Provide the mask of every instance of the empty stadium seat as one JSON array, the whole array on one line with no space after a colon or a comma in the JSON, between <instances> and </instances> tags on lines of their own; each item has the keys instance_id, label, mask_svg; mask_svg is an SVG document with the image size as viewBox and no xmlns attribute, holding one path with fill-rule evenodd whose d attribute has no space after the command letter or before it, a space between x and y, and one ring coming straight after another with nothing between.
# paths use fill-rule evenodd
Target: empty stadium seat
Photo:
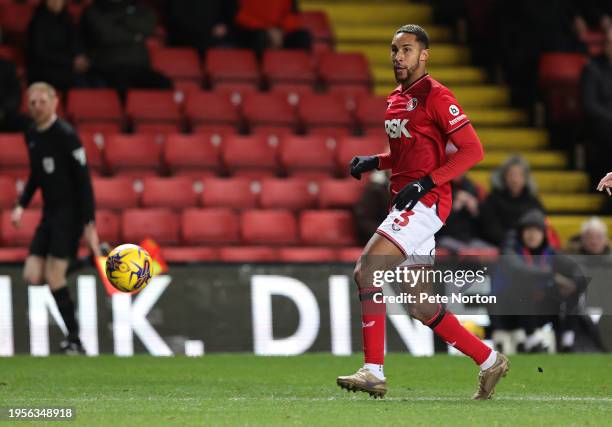
<instances>
[{"instance_id":1,"label":"empty stadium seat","mask_svg":"<svg viewBox=\"0 0 612 427\"><path fill-rule=\"evenodd\" d=\"M383 153L389 151L388 144L383 138L374 136L364 136L362 137L347 137L339 139L336 154L336 158L338 166L345 174L348 174L348 165L354 156L365 155L371 155Z\"/></svg>"},{"instance_id":2,"label":"empty stadium seat","mask_svg":"<svg viewBox=\"0 0 612 427\"><path fill-rule=\"evenodd\" d=\"M358 181L352 178L324 180L319 182L318 206L323 209L335 209L339 208L352 209L362 196L365 180Z\"/></svg>"},{"instance_id":3,"label":"empty stadium seat","mask_svg":"<svg viewBox=\"0 0 612 427\"><path fill-rule=\"evenodd\" d=\"M161 256L169 263L183 263L196 262L217 261L219 258L218 249L213 247L200 246L190 247L181 246L177 247L161 247Z\"/></svg>"},{"instance_id":4,"label":"empty stadium seat","mask_svg":"<svg viewBox=\"0 0 612 427\"><path fill-rule=\"evenodd\" d=\"M200 86L201 80L201 70L199 58L196 49L185 47L177 47L169 48L163 47L150 50L150 54L152 67L172 80L175 84L176 88L186 82L193 82L196 86Z\"/></svg>"},{"instance_id":5,"label":"empty stadium seat","mask_svg":"<svg viewBox=\"0 0 612 427\"><path fill-rule=\"evenodd\" d=\"M379 129L384 129L384 119L387 107L387 101L385 96L379 96L369 95L367 96L362 96L357 98L356 102L355 115L358 123L362 129L374 128Z\"/></svg>"},{"instance_id":6,"label":"empty stadium seat","mask_svg":"<svg viewBox=\"0 0 612 427\"><path fill-rule=\"evenodd\" d=\"M299 221L300 233L300 237L303 244L317 246L321 245L338 246L348 246L357 244L353 219L351 212L344 210L322 210L320 211L305 211L301 212Z\"/></svg>"},{"instance_id":7,"label":"empty stadium seat","mask_svg":"<svg viewBox=\"0 0 612 427\"><path fill-rule=\"evenodd\" d=\"M237 243L239 240L240 223L238 214L231 209L227 208L218 208L198 209L192 208L184 210L181 217L181 239L184 244L192 245L205 244L228 244Z\"/></svg>"},{"instance_id":8,"label":"empty stadium seat","mask_svg":"<svg viewBox=\"0 0 612 427\"><path fill-rule=\"evenodd\" d=\"M111 89L73 89L68 92L67 99L66 113L70 120L77 126L86 123L115 123L121 125L123 118L121 103L116 91Z\"/></svg>"},{"instance_id":9,"label":"empty stadium seat","mask_svg":"<svg viewBox=\"0 0 612 427\"><path fill-rule=\"evenodd\" d=\"M242 111L245 118L251 129L260 126L269 126L286 127L292 131L296 130L298 122L297 117L293 108L289 103L286 95L279 93L252 93L244 96L242 104Z\"/></svg>"},{"instance_id":10,"label":"empty stadium seat","mask_svg":"<svg viewBox=\"0 0 612 427\"><path fill-rule=\"evenodd\" d=\"M9 175L15 177L19 177L24 178L28 176L29 170L29 161L27 148L22 134L15 133L13 134L0 134L0 169L4 175Z\"/></svg>"},{"instance_id":11,"label":"empty stadium seat","mask_svg":"<svg viewBox=\"0 0 612 427\"><path fill-rule=\"evenodd\" d=\"M152 208L150 209L127 209L123 211L121 221L121 234L123 242L137 244L147 238L151 238L161 245L168 244L176 244L179 240L179 216L168 209L158 208Z\"/></svg>"},{"instance_id":12,"label":"empty stadium seat","mask_svg":"<svg viewBox=\"0 0 612 427\"><path fill-rule=\"evenodd\" d=\"M360 85L369 90L371 83L371 76L368 61L365 56L361 53L326 52L320 56L318 70L322 80L328 87L335 85Z\"/></svg>"},{"instance_id":13,"label":"empty stadium seat","mask_svg":"<svg viewBox=\"0 0 612 427\"><path fill-rule=\"evenodd\" d=\"M199 125L211 124L216 125L225 125L233 127L234 129L238 127L240 122L240 116L236 105L232 100L230 94L223 92L216 92L197 91L188 93L185 102L185 114L192 128Z\"/></svg>"},{"instance_id":14,"label":"empty stadium seat","mask_svg":"<svg viewBox=\"0 0 612 427\"><path fill-rule=\"evenodd\" d=\"M75 127L79 133L96 133L107 134L120 133L123 131L123 127L119 123L107 122L87 122L79 124Z\"/></svg>"},{"instance_id":15,"label":"empty stadium seat","mask_svg":"<svg viewBox=\"0 0 612 427\"><path fill-rule=\"evenodd\" d=\"M14 178L6 176L0 176L0 210L13 208L17 199L17 192L15 180Z\"/></svg>"},{"instance_id":16,"label":"empty stadium seat","mask_svg":"<svg viewBox=\"0 0 612 427\"><path fill-rule=\"evenodd\" d=\"M203 185L203 190L201 194L201 205L207 207L224 207L236 209L247 209L256 207L257 203L257 194L254 188L254 184L248 179L240 178L218 179L220 178L209 178L204 180Z\"/></svg>"},{"instance_id":17,"label":"empty stadium seat","mask_svg":"<svg viewBox=\"0 0 612 427\"><path fill-rule=\"evenodd\" d=\"M199 194L195 191L193 181L186 177L172 177L168 178L154 177L147 177L143 179L143 190L141 200L142 206L146 208L157 207L164 207L174 209L180 209L197 206L199 198Z\"/></svg>"},{"instance_id":18,"label":"empty stadium seat","mask_svg":"<svg viewBox=\"0 0 612 427\"><path fill-rule=\"evenodd\" d=\"M277 163L277 147L273 145L273 141L263 136L256 135L250 136L243 136L231 135L226 137L222 149L222 156L223 162L231 174L246 176L274 176L278 168Z\"/></svg>"},{"instance_id":19,"label":"empty stadium seat","mask_svg":"<svg viewBox=\"0 0 612 427\"><path fill-rule=\"evenodd\" d=\"M220 167L219 150L219 146L222 140L221 136L217 134L194 134L190 135L178 134L170 134L165 141L163 149L163 160L166 166L171 173L176 174L189 173L190 175L201 174L205 171L218 172Z\"/></svg>"},{"instance_id":20,"label":"empty stadium seat","mask_svg":"<svg viewBox=\"0 0 612 427\"><path fill-rule=\"evenodd\" d=\"M96 227L100 241L109 243L113 245L118 243L121 241L120 236L120 216L115 212L107 210L98 210L95 217Z\"/></svg>"},{"instance_id":21,"label":"empty stadium seat","mask_svg":"<svg viewBox=\"0 0 612 427\"><path fill-rule=\"evenodd\" d=\"M342 98L334 95L326 94L313 94L315 95L304 94L300 99L298 107L298 114L306 128L310 128L324 126L333 126L350 128L353 124L352 119Z\"/></svg>"},{"instance_id":22,"label":"empty stadium seat","mask_svg":"<svg viewBox=\"0 0 612 427\"><path fill-rule=\"evenodd\" d=\"M293 135L289 135L282 138L279 149L279 156L283 167L288 174L293 175L299 172L316 172L321 176L331 177L335 171L335 163L334 158L336 143L334 139L328 138L318 135L299 136Z\"/></svg>"},{"instance_id":23,"label":"empty stadium seat","mask_svg":"<svg viewBox=\"0 0 612 427\"><path fill-rule=\"evenodd\" d=\"M104 156L107 164L112 172L135 176L157 174L160 168L160 163L161 145L156 142L153 136L142 134L129 135L117 134L108 136L105 141Z\"/></svg>"},{"instance_id":24,"label":"empty stadium seat","mask_svg":"<svg viewBox=\"0 0 612 427\"><path fill-rule=\"evenodd\" d=\"M21 246L29 246L33 237L36 228L40 221L41 215L41 211L37 209L26 209L23 214L19 229L14 227L11 221L11 210L5 210L2 214L2 226L1 239L4 246L18 247Z\"/></svg>"},{"instance_id":25,"label":"empty stadium seat","mask_svg":"<svg viewBox=\"0 0 612 427\"><path fill-rule=\"evenodd\" d=\"M231 247L223 247L219 249L219 260L223 262L237 262L241 263L248 262L273 262L278 261L279 257L277 249L269 246L233 246Z\"/></svg>"},{"instance_id":26,"label":"empty stadium seat","mask_svg":"<svg viewBox=\"0 0 612 427\"><path fill-rule=\"evenodd\" d=\"M329 263L337 261L338 257L337 251L333 248L309 247L287 247L285 248L279 248L279 261L284 262L291 263L295 262L300 263L306 262L321 263Z\"/></svg>"},{"instance_id":27,"label":"empty stadium seat","mask_svg":"<svg viewBox=\"0 0 612 427\"><path fill-rule=\"evenodd\" d=\"M87 163L90 170L95 173L99 173L103 171L104 168L101 149L104 145L104 136L100 133L91 133L83 132L78 135L86 153Z\"/></svg>"},{"instance_id":28,"label":"empty stadium seat","mask_svg":"<svg viewBox=\"0 0 612 427\"><path fill-rule=\"evenodd\" d=\"M304 11L299 14L300 21L303 28L307 29L310 33L314 42L322 42L331 45L333 44L334 38L332 27L326 13L322 11Z\"/></svg>"},{"instance_id":29,"label":"empty stadium seat","mask_svg":"<svg viewBox=\"0 0 612 427\"><path fill-rule=\"evenodd\" d=\"M316 82L316 75L312 60L306 51L302 50L295 50L285 49L283 50L266 50L263 55L262 70L270 86L273 86L278 83L286 83L301 84L311 86Z\"/></svg>"},{"instance_id":30,"label":"empty stadium seat","mask_svg":"<svg viewBox=\"0 0 612 427\"><path fill-rule=\"evenodd\" d=\"M287 245L297 243L297 223L292 211L279 209L277 210L250 210L242 212L241 216L240 225L242 240L245 244L249 244L253 245L260 244L270 245L283 244Z\"/></svg>"},{"instance_id":31,"label":"empty stadium seat","mask_svg":"<svg viewBox=\"0 0 612 427\"><path fill-rule=\"evenodd\" d=\"M214 48L207 51L204 66L205 71L211 84L214 86L218 83L223 81L228 82L241 82L257 84L260 78L259 70L254 52L247 49L218 49Z\"/></svg>"},{"instance_id":32,"label":"empty stadium seat","mask_svg":"<svg viewBox=\"0 0 612 427\"><path fill-rule=\"evenodd\" d=\"M299 210L311 208L315 205L316 197L316 185L302 179L264 179L261 184L260 206L265 209L282 209Z\"/></svg>"},{"instance_id":33,"label":"empty stadium seat","mask_svg":"<svg viewBox=\"0 0 612 427\"><path fill-rule=\"evenodd\" d=\"M171 90L152 90L132 89L128 91L126 103L126 113L130 119L133 126L137 129L139 125L146 123L164 123L174 125L176 131L180 131L182 120L180 105L175 98L175 93Z\"/></svg>"},{"instance_id":34,"label":"empty stadium seat","mask_svg":"<svg viewBox=\"0 0 612 427\"><path fill-rule=\"evenodd\" d=\"M94 177L92 181L96 205L97 208L107 210L120 210L130 208L136 208L139 204L139 193L136 192L133 179L128 177L113 177L109 178L105 177Z\"/></svg>"},{"instance_id":35,"label":"empty stadium seat","mask_svg":"<svg viewBox=\"0 0 612 427\"><path fill-rule=\"evenodd\" d=\"M543 91L548 109L549 115L553 122L558 123L568 120L574 121L579 119L581 114L581 102L579 89L580 76L587 61L586 55L578 53L545 53L540 57L539 72L539 78L540 86Z\"/></svg>"},{"instance_id":36,"label":"empty stadium seat","mask_svg":"<svg viewBox=\"0 0 612 427\"><path fill-rule=\"evenodd\" d=\"M352 264L356 263L363 252L363 247L357 246L352 247L338 248L337 256L339 262L351 263Z\"/></svg>"},{"instance_id":37,"label":"empty stadium seat","mask_svg":"<svg viewBox=\"0 0 612 427\"><path fill-rule=\"evenodd\" d=\"M25 2L21 3L11 2L0 3L0 26L2 29L4 42L8 41L19 45L25 41L27 29L31 19L36 4L32 2Z\"/></svg>"}]
</instances>

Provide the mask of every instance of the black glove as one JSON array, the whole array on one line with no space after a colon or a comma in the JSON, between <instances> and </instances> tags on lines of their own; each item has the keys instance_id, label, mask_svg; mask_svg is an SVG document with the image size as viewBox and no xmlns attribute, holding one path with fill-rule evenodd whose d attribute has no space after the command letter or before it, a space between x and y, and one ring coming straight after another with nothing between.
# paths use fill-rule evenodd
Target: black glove
<instances>
[{"instance_id":1,"label":"black glove","mask_svg":"<svg viewBox=\"0 0 612 427\"><path fill-rule=\"evenodd\" d=\"M378 156L355 156L351 161L349 165L350 174L356 179L361 180L361 173L368 172L377 168L379 164L379 160Z\"/></svg>"},{"instance_id":2,"label":"black glove","mask_svg":"<svg viewBox=\"0 0 612 427\"><path fill-rule=\"evenodd\" d=\"M432 189L436 186L433 181L429 176L425 176L425 177L407 184L396 196L393 201L393 205L399 210L405 210L409 211L412 210L419 200Z\"/></svg>"}]
</instances>

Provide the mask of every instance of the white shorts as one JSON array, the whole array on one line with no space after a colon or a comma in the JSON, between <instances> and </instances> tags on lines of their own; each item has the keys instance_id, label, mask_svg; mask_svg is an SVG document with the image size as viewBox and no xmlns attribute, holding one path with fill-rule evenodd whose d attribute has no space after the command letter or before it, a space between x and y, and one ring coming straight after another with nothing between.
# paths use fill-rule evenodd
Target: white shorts
<instances>
[{"instance_id":1,"label":"white shorts","mask_svg":"<svg viewBox=\"0 0 612 427\"><path fill-rule=\"evenodd\" d=\"M401 211L395 208L389 213L385 220L381 223L376 232L385 237L397 246L400 251L404 254L406 261L402 265L414 266L427 265L433 265L435 254L435 234L444 225L436 213L436 204L429 208L419 201L411 211Z\"/></svg>"}]
</instances>

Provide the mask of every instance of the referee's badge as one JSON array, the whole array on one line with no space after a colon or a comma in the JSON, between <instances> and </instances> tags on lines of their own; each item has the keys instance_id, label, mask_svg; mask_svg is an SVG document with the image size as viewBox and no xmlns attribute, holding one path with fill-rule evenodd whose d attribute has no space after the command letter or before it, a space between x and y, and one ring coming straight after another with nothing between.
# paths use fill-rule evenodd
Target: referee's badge
<instances>
[{"instance_id":1,"label":"referee's badge","mask_svg":"<svg viewBox=\"0 0 612 427\"><path fill-rule=\"evenodd\" d=\"M55 168L54 158L52 157L44 157L42 161L43 168L44 170L47 174L51 174L54 172Z\"/></svg>"},{"instance_id":2,"label":"referee's badge","mask_svg":"<svg viewBox=\"0 0 612 427\"><path fill-rule=\"evenodd\" d=\"M417 108L418 102L417 98L411 98L408 102L406 108L407 111L412 111Z\"/></svg>"}]
</instances>

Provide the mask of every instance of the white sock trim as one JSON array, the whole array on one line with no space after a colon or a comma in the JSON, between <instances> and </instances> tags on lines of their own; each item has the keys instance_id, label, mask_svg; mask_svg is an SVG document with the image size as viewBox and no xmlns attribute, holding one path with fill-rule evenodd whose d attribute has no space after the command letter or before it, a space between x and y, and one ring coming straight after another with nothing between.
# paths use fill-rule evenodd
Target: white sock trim
<instances>
[{"instance_id":1,"label":"white sock trim","mask_svg":"<svg viewBox=\"0 0 612 427\"><path fill-rule=\"evenodd\" d=\"M493 366L497 358L497 352L493 349L488 357L480 366L481 371L488 369Z\"/></svg>"},{"instance_id":2,"label":"white sock trim","mask_svg":"<svg viewBox=\"0 0 612 427\"><path fill-rule=\"evenodd\" d=\"M365 363L363 367L369 371L377 377L378 379L383 380L385 379L384 372L384 365L378 364Z\"/></svg>"}]
</instances>

